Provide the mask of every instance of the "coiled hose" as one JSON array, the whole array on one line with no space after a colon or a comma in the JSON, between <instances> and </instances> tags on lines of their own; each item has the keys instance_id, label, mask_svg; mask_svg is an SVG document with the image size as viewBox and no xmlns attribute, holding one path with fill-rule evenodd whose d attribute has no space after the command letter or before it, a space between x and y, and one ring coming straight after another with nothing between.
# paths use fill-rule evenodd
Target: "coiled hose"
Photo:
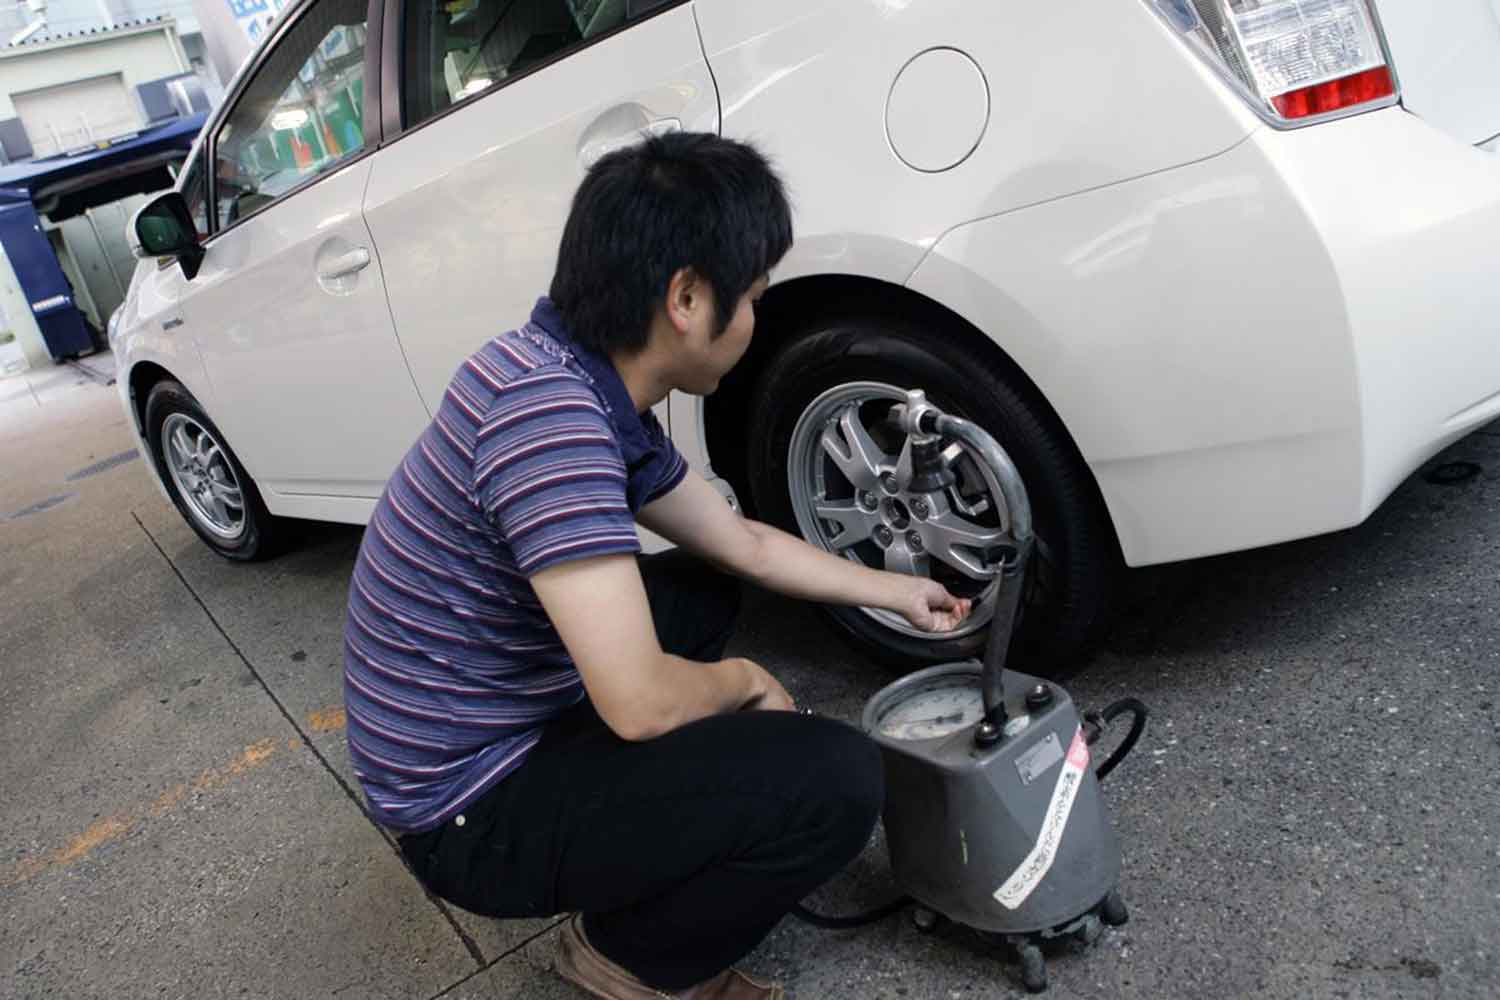
<instances>
[{"instance_id":1,"label":"coiled hose","mask_svg":"<svg viewBox=\"0 0 1500 1000\"><path fill-rule=\"evenodd\" d=\"M1101 782L1129 755L1144 732L1149 711L1141 701L1133 697L1126 697L1111 704L1102 710L1084 713L1085 740L1091 747L1118 717L1128 713L1132 715L1131 727L1124 739L1108 758L1095 768L1095 778ZM910 896L904 896L863 913L842 917L829 916L817 913L800 904L793 907L792 914L806 923L827 930L853 929L877 922L902 911L915 902Z\"/></svg>"}]
</instances>

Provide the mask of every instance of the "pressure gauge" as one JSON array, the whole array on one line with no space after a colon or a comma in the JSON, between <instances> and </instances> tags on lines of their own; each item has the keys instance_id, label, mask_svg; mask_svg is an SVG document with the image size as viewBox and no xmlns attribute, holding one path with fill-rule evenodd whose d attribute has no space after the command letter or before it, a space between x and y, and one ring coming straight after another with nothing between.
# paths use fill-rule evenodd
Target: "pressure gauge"
<instances>
[{"instance_id":1,"label":"pressure gauge","mask_svg":"<svg viewBox=\"0 0 1500 1000\"><path fill-rule=\"evenodd\" d=\"M978 673L966 670L932 677L923 683L902 688L898 683L888 690L891 696L880 703L875 712L875 728L882 735L892 740L907 741L938 739L972 727L981 721L985 714Z\"/></svg>"}]
</instances>

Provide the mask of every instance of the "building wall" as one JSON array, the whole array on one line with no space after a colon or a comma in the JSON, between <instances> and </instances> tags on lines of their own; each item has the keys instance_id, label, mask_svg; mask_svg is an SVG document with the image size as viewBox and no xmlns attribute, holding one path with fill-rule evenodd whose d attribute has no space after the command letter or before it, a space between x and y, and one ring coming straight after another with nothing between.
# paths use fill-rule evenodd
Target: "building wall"
<instances>
[{"instance_id":1,"label":"building wall","mask_svg":"<svg viewBox=\"0 0 1500 1000\"><path fill-rule=\"evenodd\" d=\"M237 71L268 32L272 23L291 0L191 0L210 61L226 88Z\"/></svg>"},{"instance_id":2,"label":"building wall","mask_svg":"<svg viewBox=\"0 0 1500 1000\"><path fill-rule=\"evenodd\" d=\"M63 35L163 16L174 17L180 35L196 34L198 27L192 0L48 0L46 10L48 25L47 34ZM26 26L34 17L23 3L0 5L0 44Z\"/></svg>"},{"instance_id":3,"label":"building wall","mask_svg":"<svg viewBox=\"0 0 1500 1000\"><path fill-rule=\"evenodd\" d=\"M15 118L17 113L9 95L121 72L132 94L136 85L191 70L173 29L153 27L138 34L114 35L82 43L75 41L28 45L15 49L0 50L0 119Z\"/></svg>"}]
</instances>

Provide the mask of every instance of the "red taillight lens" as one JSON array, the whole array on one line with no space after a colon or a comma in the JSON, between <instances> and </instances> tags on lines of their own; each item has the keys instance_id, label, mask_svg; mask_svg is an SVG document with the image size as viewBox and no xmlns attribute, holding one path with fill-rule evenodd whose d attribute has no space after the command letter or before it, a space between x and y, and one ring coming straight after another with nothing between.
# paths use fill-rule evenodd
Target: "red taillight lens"
<instances>
[{"instance_id":1,"label":"red taillight lens","mask_svg":"<svg viewBox=\"0 0 1500 1000\"><path fill-rule=\"evenodd\" d=\"M1388 67L1381 66L1354 75L1289 92L1272 98L1275 108L1284 118L1292 120L1310 117L1370 103L1395 94L1395 83Z\"/></svg>"},{"instance_id":2,"label":"red taillight lens","mask_svg":"<svg viewBox=\"0 0 1500 1000\"><path fill-rule=\"evenodd\" d=\"M1153 6L1190 46L1225 77L1272 124L1302 124L1394 103L1398 89L1372 0L1148 0Z\"/></svg>"}]
</instances>

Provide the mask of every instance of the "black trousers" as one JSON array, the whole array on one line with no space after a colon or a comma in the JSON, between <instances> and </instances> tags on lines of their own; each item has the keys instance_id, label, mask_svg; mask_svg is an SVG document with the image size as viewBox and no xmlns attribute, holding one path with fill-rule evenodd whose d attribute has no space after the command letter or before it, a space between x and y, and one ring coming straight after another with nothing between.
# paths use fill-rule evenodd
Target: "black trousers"
<instances>
[{"instance_id":1,"label":"black trousers","mask_svg":"<svg viewBox=\"0 0 1500 1000\"><path fill-rule=\"evenodd\" d=\"M586 701L553 722L521 767L465 811L463 825L453 820L434 830L401 838L402 851L420 879L433 893L473 913L496 917L539 917L580 910L589 939L600 952L656 989L674 992L711 978L751 952L794 905L850 862L866 845L883 803L883 768L877 747L857 730L840 722L788 713L747 712L702 719L649 742L622 741ZM739 584L678 553L640 560L657 630L666 651L707 662L721 658L739 608Z\"/></svg>"}]
</instances>

